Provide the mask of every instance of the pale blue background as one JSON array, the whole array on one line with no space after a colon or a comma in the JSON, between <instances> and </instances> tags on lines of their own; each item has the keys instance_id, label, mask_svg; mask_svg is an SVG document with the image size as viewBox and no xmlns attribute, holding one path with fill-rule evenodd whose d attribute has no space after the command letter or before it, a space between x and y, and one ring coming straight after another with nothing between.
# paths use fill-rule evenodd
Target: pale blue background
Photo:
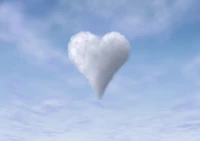
<instances>
[{"instance_id":1,"label":"pale blue background","mask_svg":"<svg viewBox=\"0 0 200 141\"><path fill-rule=\"evenodd\" d=\"M1 0L0 5L0 98L0 141L7 141L127 141L200 141L200 15L200 0L117 0L76 0L72 1L64 0ZM85 78L68 59L67 52L67 45L72 35L80 31L88 31L101 36L113 30L120 32L127 37L131 45L131 56L128 62L120 70L107 89L103 100L99 101Z\"/></svg>"}]
</instances>

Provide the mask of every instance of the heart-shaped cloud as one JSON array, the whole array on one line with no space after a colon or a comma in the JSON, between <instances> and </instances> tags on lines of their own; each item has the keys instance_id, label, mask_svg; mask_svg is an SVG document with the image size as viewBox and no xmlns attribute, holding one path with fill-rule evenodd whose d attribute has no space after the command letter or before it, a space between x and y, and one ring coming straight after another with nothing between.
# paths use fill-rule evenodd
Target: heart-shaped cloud
<instances>
[{"instance_id":1,"label":"heart-shaped cloud","mask_svg":"<svg viewBox=\"0 0 200 141\"><path fill-rule=\"evenodd\" d=\"M68 54L70 59L77 67L81 73L83 73L88 80L92 87L96 92L99 98L103 98L102 97L107 86L112 79L114 75L120 68L128 59L130 50L130 45L128 41L124 36L117 32L112 32L108 33L101 38L89 32L80 32L72 37L68 45Z\"/></svg>"}]
</instances>

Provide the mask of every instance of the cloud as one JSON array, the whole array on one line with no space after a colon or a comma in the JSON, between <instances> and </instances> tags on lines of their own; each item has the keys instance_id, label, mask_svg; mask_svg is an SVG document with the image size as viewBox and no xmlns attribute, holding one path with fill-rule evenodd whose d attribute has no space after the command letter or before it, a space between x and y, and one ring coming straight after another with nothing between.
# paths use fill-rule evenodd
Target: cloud
<instances>
[{"instance_id":1,"label":"cloud","mask_svg":"<svg viewBox=\"0 0 200 141\"><path fill-rule=\"evenodd\" d=\"M105 90L108 84L111 80L114 75L118 70L128 59L130 51L130 45L127 39L122 35L120 33L114 32L107 33L106 35L101 38L98 37L89 32L81 32L71 37L68 47L68 51L69 57L79 70L88 80L94 90L97 94L100 99L103 95Z\"/></svg>"}]
</instances>

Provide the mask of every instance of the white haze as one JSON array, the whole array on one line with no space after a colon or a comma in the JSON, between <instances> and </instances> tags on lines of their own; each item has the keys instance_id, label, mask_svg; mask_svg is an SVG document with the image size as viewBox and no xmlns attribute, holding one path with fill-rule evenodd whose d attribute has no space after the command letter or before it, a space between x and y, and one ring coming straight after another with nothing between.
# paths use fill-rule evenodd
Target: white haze
<instances>
[{"instance_id":1,"label":"white haze","mask_svg":"<svg viewBox=\"0 0 200 141\"><path fill-rule=\"evenodd\" d=\"M75 64L78 69L88 80L94 90L97 94L100 99L103 95L107 86L112 79L114 75L127 60L128 60L130 51L130 46L129 42L124 36L117 32L112 32L108 33L101 38L89 32L81 32L71 37L71 39L68 45L68 52L70 60Z\"/></svg>"}]
</instances>

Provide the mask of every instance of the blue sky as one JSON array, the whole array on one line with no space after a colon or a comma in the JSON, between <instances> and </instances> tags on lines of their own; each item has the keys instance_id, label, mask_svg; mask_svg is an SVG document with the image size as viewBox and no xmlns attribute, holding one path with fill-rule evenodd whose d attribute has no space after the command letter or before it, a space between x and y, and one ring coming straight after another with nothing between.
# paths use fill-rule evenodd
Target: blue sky
<instances>
[{"instance_id":1,"label":"blue sky","mask_svg":"<svg viewBox=\"0 0 200 141\"><path fill-rule=\"evenodd\" d=\"M111 0L76 0L72 1L64 0L8 0L0 2L0 47L1 51L0 62L0 137L1 141L64 141L68 140L73 141L123 141L182 141L187 140L200 141L200 47L200 19L199 15L200 5L198 0L146 0L142 1L136 0L121 0L117 1ZM117 74L108 87L102 100L98 100L96 96L85 78L68 59L67 46L71 36L80 31L88 31L101 36L111 31L116 31L124 34L131 44L131 55L129 60Z\"/></svg>"}]
</instances>

